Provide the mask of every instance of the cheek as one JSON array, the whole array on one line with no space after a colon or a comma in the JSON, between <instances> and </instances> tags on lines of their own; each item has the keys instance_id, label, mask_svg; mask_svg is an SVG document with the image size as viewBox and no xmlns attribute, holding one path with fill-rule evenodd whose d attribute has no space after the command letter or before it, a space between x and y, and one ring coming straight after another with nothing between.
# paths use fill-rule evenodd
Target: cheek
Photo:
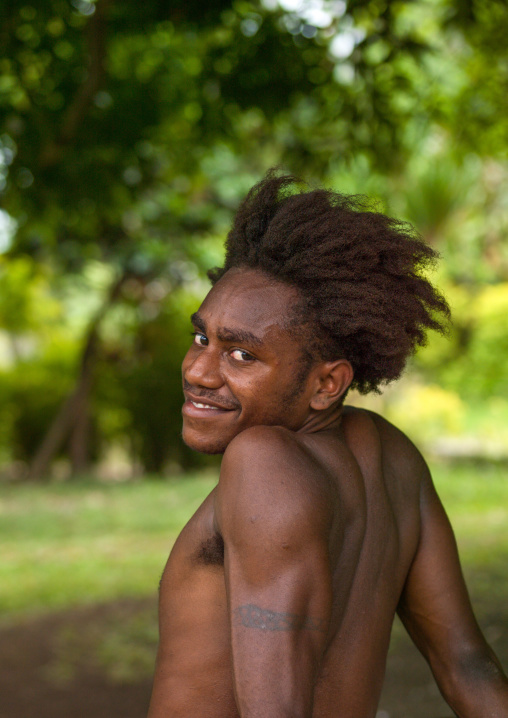
<instances>
[{"instance_id":1,"label":"cheek","mask_svg":"<svg viewBox=\"0 0 508 718\"><path fill-rule=\"evenodd\" d=\"M193 348L192 344L187 351L183 359L181 368L182 372L183 375L185 372L189 367L192 363L192 358Z\"/></svg>"},{"instance_id":2,"label":"cheek","mask_svg":"<svg viewBox=\"0 0 508 718\"><path fill-rule=\"evenodd\" d=\"M255 399L245 407L245 412L244 416L249 422L264 424L286 424L287 415L287 408L279 395L263 389L258 386L256 388Z\"/></svg>"}]
</instances>

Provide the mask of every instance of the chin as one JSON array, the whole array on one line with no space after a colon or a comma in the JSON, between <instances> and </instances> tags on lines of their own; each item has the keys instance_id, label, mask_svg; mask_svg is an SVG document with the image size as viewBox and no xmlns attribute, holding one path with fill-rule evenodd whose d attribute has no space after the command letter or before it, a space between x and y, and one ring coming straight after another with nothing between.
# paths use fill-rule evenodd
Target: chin
<instances>
[{"instance_id":1,"label":"chin","mask_svg":"<svg viewBox=\"0 0 508 718\"><path fill-rule=\"evenodd\" d=\"M225 443L224 442L202 434L200 436L195 432L189 431L184 428L182 434L183 441L189 448L200 453L212 455L216 455L223 454L226 449L229 442Z\"/></svg>"}]
</instances>

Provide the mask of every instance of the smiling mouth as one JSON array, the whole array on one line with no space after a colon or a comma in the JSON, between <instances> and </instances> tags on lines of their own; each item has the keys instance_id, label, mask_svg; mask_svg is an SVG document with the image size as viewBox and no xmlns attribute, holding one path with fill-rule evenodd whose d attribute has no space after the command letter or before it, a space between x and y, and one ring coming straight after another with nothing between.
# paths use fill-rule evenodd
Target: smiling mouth
<instances>
[{"instance_id":1,"label":"smiling mouth","mask_svg":"<svg viewBox=\"0 0 508 718\"><path fill-rule=\"evenodd\" d=\"M220 410L224 411L227 409L222 409L222 408L203 403L199 403L192 400L190 400L192 405L197 408L201 409Z\"/></svg>"},{"instance_id":2,"label":"smiling mouth","mask_svg":"<svg viewBox=\"0 0 508 718\"><path fill-rule=\"evenodd\" d=\"M209 415L210 417L228 413L234 411L236 407L232 407L219 404L211 399L209 404L207 401L198 401L197 399L187 395L182 411L184 415L197 418Z\"/></svg>"}]
</instances>

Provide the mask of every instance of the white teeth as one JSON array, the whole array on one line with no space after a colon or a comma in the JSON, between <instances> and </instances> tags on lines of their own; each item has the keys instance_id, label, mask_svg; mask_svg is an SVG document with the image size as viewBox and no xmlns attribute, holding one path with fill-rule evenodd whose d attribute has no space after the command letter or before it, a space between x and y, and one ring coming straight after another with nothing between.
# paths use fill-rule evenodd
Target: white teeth
<instances>
[{"instance_id":1,"label":"white teeth","mask_svg":"<svg viewBox=\"0 0 508 718\"><path fill-rule=\"evenodd\" d=\"M213 409L214 407L211 406L206 404L199 403L192 401L190 402L197 408L209 409Z\"/></svg>"}]
</instances>

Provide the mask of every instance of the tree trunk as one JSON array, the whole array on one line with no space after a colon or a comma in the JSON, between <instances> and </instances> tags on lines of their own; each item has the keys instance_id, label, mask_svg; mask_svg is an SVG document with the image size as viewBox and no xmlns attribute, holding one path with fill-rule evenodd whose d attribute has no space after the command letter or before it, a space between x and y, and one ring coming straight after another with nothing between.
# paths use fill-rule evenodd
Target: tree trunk
<instances>
[{"instance_id":1,"label":"tree trunk","mask_svg":"<svg viewBox=\"0 0 508 718\"><path fill-rule=\"evenodd\" d=\"M87 24L87 44L89 52L89 65L86 78L66 110L58 135L44 147L39 157L40 167L44 169L52 167L60 161L65 150L75 139L79 128L86 119L87 113L97 92L100 88L105 72L104 66L106 55L106 19L108 6L112 0L99 0L95 5L95 12Z\"/></svg>"},{"instance_id":2,"label":"tree trunk","mask_svg":"<svg viewBox=\"0 0 508 718\"><path fill-rule=\"evenodd\" d=\"M58 413L51 424L30 466L29 479L39 479L48 474L51 462L64 443L74 426L80 411L86 401L90 387L90 383L85 375L81 374L74 390L63 403Z\"/></svg>"},{"instance_id":3,"label":"tree trunk","mask_svg":"<svg viewBox=\"0 0 508 718\"><path fill-rule=\"evenodd\" d=\"M98 352L100 324L107 312L117 299L128 275L124 274L111 286L106 299L90 326L81 359L79 374L74 389L63 403L59 411L50 426L30 466L29 479L39 479L48 474L52 461L67 439L71 435L70 450L73 474L81 471L88 465L89 455L88 447L89 431L89 413L90 395L93 383L93 376Z\"/></svg>"},{"instance_id":4,"label":"tree trunk","mask_svg":"<svg viewBox=\"0 0 508 718\"><path fill-rule=\"evenodd\" d=\"M82 380L88 384L85 389L81 394L79 403L75 407L74 422L70 437L69 448L69 452L71 463L71 472L72 476L77 476L84 473L88 470L90 462L89 440L90 438L90 397L92 386L92 373L90 370L87 377Z\"/></svg>"}]
</instances>

